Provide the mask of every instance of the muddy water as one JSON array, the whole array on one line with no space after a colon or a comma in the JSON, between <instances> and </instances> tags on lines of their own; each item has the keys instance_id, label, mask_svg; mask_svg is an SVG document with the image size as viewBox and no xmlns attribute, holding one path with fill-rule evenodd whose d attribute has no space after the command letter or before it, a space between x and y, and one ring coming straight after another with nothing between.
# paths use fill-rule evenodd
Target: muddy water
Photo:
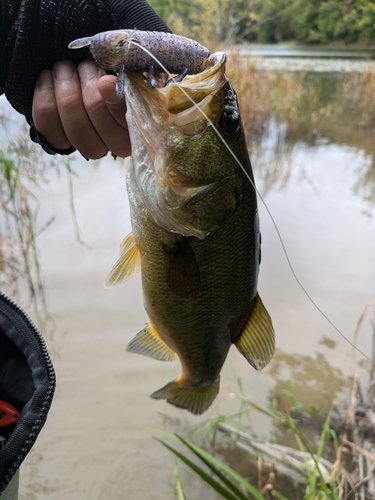
<instances>
[{"instance_id":1,"label":"muddy water","mask_svg":"<svg viewBox=\"0 0 375 500\"><path fill-rule=\"evenodd\" d=\"M301 402L326 408L334 397L346 400L354 372L359 372L364 389L368 379L366 362L334 329L308 299L292 275L270 217L261 202L260 208L263 242L259 292L273 319L277 337L277 350L274 360L261 372L255 372L235 349L231 350L222 373L222 387L219 397L207 414L199 419L159 401L150 400L148 395L179 374L179 363L163 363L125 352L125 346L146 322L139 276L119 288L104 289L102 282L117 257L120 241L131 230L124 182L125 164L108 158L95 162L86 162L77 155L72 166L78 174L74 181L75 208L84 246L76 240L69 205L66 175L59 177L51 172L48 185L38 194L41 202L40 225L54 215L57 219L39 237L40 257L53 324L45 334L57 374L57 391L46 426L22 468L20 498L30 500L95 499L165 499L172 484L175 461L152 437L157 429L175 429L162 414L198 423L209 416L238 411L239 403L230 393L237 390L236 377L241 377L245 396L267 408L269 397L296 379ZM295 272L308 293L334 324L351 340L358 320L365 306L375 295L375 223L373 206L357 187L365 172L372 171L370 153L356 146L321 139L312 146L302 141L294 144L285 157L276 161L274 155L279 137L272 125L252 158L259 190L276 222ZM371 323L367 316L356 343L363 352L370 354ZM266 437L275 430L262 416L252 412L250 421L258 434ZM19 303L26 308L21 296Z\"/></svg>"}]
</instances>

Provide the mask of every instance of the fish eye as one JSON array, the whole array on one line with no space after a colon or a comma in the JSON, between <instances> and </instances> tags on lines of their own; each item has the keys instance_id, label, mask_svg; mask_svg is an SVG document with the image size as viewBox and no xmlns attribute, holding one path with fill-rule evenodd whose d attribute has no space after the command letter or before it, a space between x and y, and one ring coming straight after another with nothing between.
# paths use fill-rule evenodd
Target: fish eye
<instances>
[{"instance_id":1,"label":"fish eye","mask_svg":"<svg viewBox=\"0 0 375 500\"><path fill-rule=\"evenodd\" d=\"M238 130L240 123L239 117L239 113L234 109L226 109L221 115L219 119L219 126L222 131L227 134L234 134Z\"/></svg>"}]
</instances>

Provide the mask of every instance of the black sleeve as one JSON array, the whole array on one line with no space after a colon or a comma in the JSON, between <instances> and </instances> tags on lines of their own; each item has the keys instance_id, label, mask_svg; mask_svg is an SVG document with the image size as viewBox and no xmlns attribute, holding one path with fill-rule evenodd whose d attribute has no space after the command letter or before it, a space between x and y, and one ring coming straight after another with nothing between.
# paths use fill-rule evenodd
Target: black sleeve
<instances>
[{"instance_id":1,"label":"black sleeve","mask_svg":"<svg viewBox=\"0 0 375 500\"><path fill-rule=\"evenodd\" d=\"M0 291L0 420L5 425L0 425L0 497L4 499L3 492L33 445L46 420L51 403L55 388L55 373L42 336L30 319L17 305ZM20 411L19 420L12 410ZM4 497L10 499L9 489Z\"/></svg>"},{"instance_id":2,"label":"black sleeve","mask_svg":"<svg viewBox=\"0 0 375 500\"><path fill-rule=\"evenodd\" d=\"M73 39L93 35L99 32L120 28L156 31L171 31L145 0L0 0L1 29L0 34L0 94L4 93L13 107L26 117L27 122L32 126L32 102L35 84L40 72L45 69L51 69L58 60L71 59L75 64L92 57L88 48L75 51L68 49L68 45ZM41 143L33 126L33 140Z\"/></svg>"}]
</instances>

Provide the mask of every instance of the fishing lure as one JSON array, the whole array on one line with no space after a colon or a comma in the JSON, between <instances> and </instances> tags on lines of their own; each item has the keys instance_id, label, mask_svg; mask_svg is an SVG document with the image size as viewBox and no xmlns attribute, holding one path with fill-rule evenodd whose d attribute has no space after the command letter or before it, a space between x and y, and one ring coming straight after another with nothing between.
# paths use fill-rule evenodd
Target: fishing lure
<instances>
[{"instance_id":1,"label":"fishing lure","mask_svg":"<svg viewBox=\"0 0 375 500\"><path fill-rule=\"evenodd\" d=\"M163 71L166 67L169 73L179 74L173 81L181 81L186 74L197 74L205 69L210 53L208 49L192 39L170 33L129 30L124 29L102 32L92 36L78 39L71 42L68 47L75 50L90 45L90 50L96 62L105 69L114 71L119 75L116 89L119 96L123 93L124 83L124 74L125 70L146 71L150 73L150 83L155 87L156 81L153 77L153 71Z\"/></svg>"}]
</instances>

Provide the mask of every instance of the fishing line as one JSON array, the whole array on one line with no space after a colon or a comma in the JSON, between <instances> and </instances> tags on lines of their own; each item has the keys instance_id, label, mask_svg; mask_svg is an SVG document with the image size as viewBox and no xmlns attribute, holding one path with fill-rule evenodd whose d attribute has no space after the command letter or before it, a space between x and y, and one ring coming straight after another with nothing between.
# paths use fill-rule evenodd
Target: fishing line
<instances>
[{"instance_id":1,"label":"fishing line","mask_svg":"<svg viewBox=\"0 0 375 500\"><path fill-rule=\"evenodd\" d=\"M182 92L199 111L206 120L209 125L213 128L224 145L241 169L255 190L258 196L265 208L275 229L277 236L279 240L288 265L295 280L308 299L317 310L334 329L349 345L358 352L372 364L375 365L375 361L371 360L369 356L368 356L343 334L311 296L300 280L295 271L286 248L285 244L274 218L263 197L257 188L246 170L237 156L230 147L213 122L192 98L188 94L179 82L174 82ZM167 69L149 50L133 40L129 40L129 42L137 46L146 52L162 69L168 76L173 78L171 73Z\"/></svg>"}]
</instances>

